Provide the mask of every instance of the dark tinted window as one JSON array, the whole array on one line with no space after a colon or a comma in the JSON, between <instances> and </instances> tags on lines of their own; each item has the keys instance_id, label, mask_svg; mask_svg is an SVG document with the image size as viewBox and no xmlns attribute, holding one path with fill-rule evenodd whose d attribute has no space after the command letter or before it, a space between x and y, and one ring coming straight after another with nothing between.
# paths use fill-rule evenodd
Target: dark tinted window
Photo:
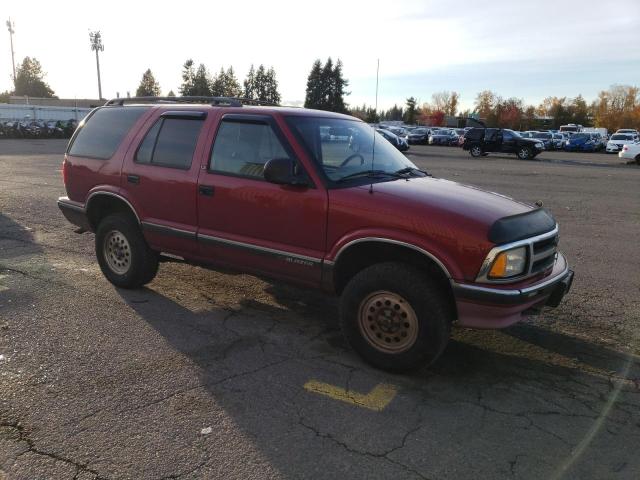
<instances>
[{"instance_id":1,"label":"dark tinted window","mask_svg":"<svg viewBox=\"0 0 640 480\"><path fill-rule=\"evenodd\" d=\"M210 162L210 170L245 176L263 178L264 163L275 158L290 158L286 152L271 126L265 123L250 123L230 121L223 121L220 126L215 141Z\"/></svg>"},{"instance_id":2,"label":"dark tinted window","mask_svg":"<svg viewBox=\"0 0 640 480\"><path fill-rule=\"evenodd\" d=\"M483 137L484 133L484 129L472 128L474 129L469 130L465 135L465 137L471 140L479 140Z\"/></svg>"},{"instance_id":3,"label":"dark tinted window","mask_svg":"<svg viewBox=\"0 0 640 480\"><path fill-rule=\"evenodd\" d=\"M190 168L197 141L203 122L203 120L176 118L165 118L157 121L147 134L140 146L136 155L136 163L149 163L155 165L186 169Z\"/></svg>"},{"instance_id":4,"label":"dark tinted window","mask_svg":"<svg viewBox=\"0 0 640 480\"><path fill-rule=\"evenodd\" d=\"M113 155L132 126L148 109L147 107L105 107L95 111L78 132L69 149L70 155L109 159Z\"/></svg>"}]
</instances>

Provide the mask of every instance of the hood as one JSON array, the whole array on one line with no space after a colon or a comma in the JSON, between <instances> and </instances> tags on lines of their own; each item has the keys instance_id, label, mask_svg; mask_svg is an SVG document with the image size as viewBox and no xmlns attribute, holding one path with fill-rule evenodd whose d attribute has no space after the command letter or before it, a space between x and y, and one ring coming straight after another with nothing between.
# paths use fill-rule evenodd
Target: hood
<instances>
[{"instance_id":1,"label":"hood","mask_svg":"<svg viewBox=\"0 0 640 480\"><path fill-rule=\"evenodd\" d=\"M425 177L423 178L412 178L408 181L400 180L378 183L373 185L374 195L381 197L387 197L391 200L403 203L407 211L441 213L446 216L455 217L477 225L480 229L488 231L495 221L504 217L529 212L533 207L517 201L507 196L492 192L486 191L476 187L438 178ZM367 186L359 188L370 188Z\"/></svg>"},{"instance_id":2,"label":"hood","mask_svg":"<svg viewBox=\"0 0 640 480\"><path fill-rule=\"evenodd\" d=\"M520 140L522 143L534 145L537 143L544 143L544 141L539 139L527 138L521 138Z\"/></svg>"},{"instance_id":3,"label":"hood","mask_svg":"<svg viewBox=\"0 0 640 480\"><path fill-rule=\"evenodd\" d=\"M535 212L534 208L505 196L448 180L426 177L375 183L371 194L369 185L330 190L330 212L334 227L329 233L329 238L343 234L342 227L348 226L348 231L360 231L367 235L393 238L420 246L440 259L450 270L454 278L475 278L488 251L497 243L493 230L498 220Z\"/></svg>"}]
</instances>

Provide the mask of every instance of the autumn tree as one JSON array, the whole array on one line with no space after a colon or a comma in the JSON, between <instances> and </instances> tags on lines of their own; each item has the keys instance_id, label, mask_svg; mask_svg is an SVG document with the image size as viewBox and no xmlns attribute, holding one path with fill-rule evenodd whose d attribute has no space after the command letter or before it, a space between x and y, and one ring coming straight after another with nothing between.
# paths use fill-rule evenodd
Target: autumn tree
<instances>
[{"instance_id":1,"label":"autumn tree","mask_svg":"<svg viewBox=\"0 0 640 480\"><path fill-rule=\"evenodd\" d=\"M37 97L56 98L54 92L44 80L45 74L39 61L35 58L25 57L23 61L16 70L15 87L13 94L19 96L28 96Z\"/></svg>"}]
</instances>

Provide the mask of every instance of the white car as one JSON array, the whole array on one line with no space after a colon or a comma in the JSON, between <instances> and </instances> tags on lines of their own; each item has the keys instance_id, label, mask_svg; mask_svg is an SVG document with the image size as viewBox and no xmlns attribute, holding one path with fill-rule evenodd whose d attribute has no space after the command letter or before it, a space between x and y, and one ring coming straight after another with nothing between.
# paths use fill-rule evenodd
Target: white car
<instances>
[{"instance_id":1,"label":"white car","mask_svg":"<svg viewBox=\"0 0 640 480\"><path fill-rule=\"evenodd\" d=\"M614 133L619 134L631 134L637 137L640 135L640 133L635 129L619 129Z\"/></svg>"},{"instance_id":2,"label":"white car","mask_svg":"<svg viewBox=\"0 0 640 480\"><path fill-rule=\"evenodd\" d=\"M640 164L640 143L630 143L624 145L618 155L620 159L634 160Z\"/></svg>"},{"instance_id":3,"label":"white car","mask_svg":"<svg viewBox=\"0 0 640 480\"><path fill-rule=\"evenodd\" d=\"M628 133L617 133L613 134L607 143L606 148L606 153L616 153L622 150L624 144L630 144L636 141L637 137L635 135Z\"/></svg>"}]
</instances>

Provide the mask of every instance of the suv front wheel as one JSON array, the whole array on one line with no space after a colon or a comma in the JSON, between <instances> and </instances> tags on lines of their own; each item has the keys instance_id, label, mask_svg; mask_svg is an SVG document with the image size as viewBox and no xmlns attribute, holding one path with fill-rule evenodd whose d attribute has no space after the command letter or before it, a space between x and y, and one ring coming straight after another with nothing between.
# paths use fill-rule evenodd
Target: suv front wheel
<instances>
[{"instance_id":1,"label":"suv front wheel","mask_svg":"<svg viewBox=\"0 0 640 480\"><path fill-rule=\"evenodd\" d=\"M530 158L532 158L532 152L530 148L526 147L520 147L518 150L517 154L518 158L522 160L526 160Z\"/></svg>"},{"instance_id":2,"label":"suv front wheel","mask_svg":"<svg viewBox=\"0 0 640 480\"><path fill-rule=\"evenodd\" d=\"M149 248L137 223L128 215L121 213L117 213L105 217L98 225L95 238L95 247L97 259L101 269L106 278L117 287L126 288L138 288L151 281L155 276L158 270L158 255Z\"/></svg>"},{"instance_id":3,"label":"suv front wheel","mask_svg":"<svg viewBox=\"0 0 640 480\"><path fill-rule=\"evenodd\" d=\"M432 281L419 271L408 265L390 262L373 265L356 274L347 285L341 297L340 319L343 332L350 345L369 363L376 367L391 371L405 371L433 363L440 355L448 343L452 319L443 294Z\"/></svg>"}]
</instances>

